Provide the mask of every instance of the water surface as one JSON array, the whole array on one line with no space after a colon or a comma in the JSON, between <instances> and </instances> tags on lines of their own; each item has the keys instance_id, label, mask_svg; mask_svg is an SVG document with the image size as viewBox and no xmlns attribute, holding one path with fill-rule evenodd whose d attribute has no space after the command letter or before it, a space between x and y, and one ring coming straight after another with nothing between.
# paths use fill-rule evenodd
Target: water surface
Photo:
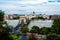
<instances>
[{"instance_id":1,"label":"water surface","mask_svg":"<svg viewBox=\"0 0 60 40\"><path fill-rule=\"evenodd\" d=\"M51 20L34 20L33 22L32 20L28 26L30 29L34 26L38 26L39 28L44 27L51 27L53 23L53 21Z\"/></svg>"},{"instance_id":2,"label":"water surface","mask_svg":"<svg viewBox=\"0 0 60 40\"><path fill-rule=\"evenodd\" d=\"M44 27L51 27L53 23L53 21L51 20L34 20L33 22L32 20L28 26L30 30L32 28L30 27L36 26L41 27L39 28ZM14 27L16 27L19 21L17 20L7 20L8 25L10 25Z\"/></svg>"},{"instance_id":3,"label":"water surface","mask_svg":"<svg viewBox=\"0 0 60 40\"><path fill-rule=\"evenodd\" d=\"M14 27L16 27L17 26L19 21L17 20L7 20L8 25L10 25Z\"/></svg>"}]
</instances>

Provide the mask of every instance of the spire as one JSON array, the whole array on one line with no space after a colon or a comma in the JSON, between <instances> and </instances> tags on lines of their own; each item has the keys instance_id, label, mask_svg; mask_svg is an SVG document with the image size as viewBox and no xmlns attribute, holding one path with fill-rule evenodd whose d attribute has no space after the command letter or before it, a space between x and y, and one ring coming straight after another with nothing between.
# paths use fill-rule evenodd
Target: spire
<instances>
[{"instance_id":1,"label":"spire","mask_svg":"<svg viewBox=\"0 0 60 40\"><path fill-rule=\"evenodd\" d=\"M32 15L34 16L35 14L34 10Z\"/></svg>"},{"instance_id":2,"label":"spire","mask_svg":"<svg viewBox=\"0 0 60 40\"><path fill-rule=\"evenodd\" d=\"M34 14L35 14L34 10L33 13Z\"/></svg>"}]
</instances>

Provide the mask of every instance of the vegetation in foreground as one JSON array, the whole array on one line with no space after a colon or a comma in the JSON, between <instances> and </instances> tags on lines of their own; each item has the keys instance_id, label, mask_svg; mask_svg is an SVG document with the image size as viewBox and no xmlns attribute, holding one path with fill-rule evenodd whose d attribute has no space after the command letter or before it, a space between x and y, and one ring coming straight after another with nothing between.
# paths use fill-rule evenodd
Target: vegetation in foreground
<instances>
[{"instance_id":1,"label":"vegetation in foreground","mask_svg":"<svg viewBox=\"0 0 60 40\"><path fill-rule=\"evenodd\" d=\"M21 35L17 34L12 34L9 36L13 38L13 40L21 40Z\"/></svg>"},{"instance_id":2,"label":"vegetation in foreground","mask_svg":"<svg viewBox=\"0 0 60 40\"><path fill-rule=\"evenodd\" d=\"M60 40L60 36L57 34L55 33L51 33L53 34L49 34L48 33L47 38L46 40Z\"/></svg>"},{"instance_id":3,"label":"vegetation in foreground","mask_svg":"<svg viewBox=\"0 0 60 40\"><path fill-rule=\"evenodd\" d=\"M20 40L21 38L21 36L16 34L11 34L13 27L7 24L8 23L4 21L4 12L0 10L0 40Z\"/></svg>"}]
</instances>

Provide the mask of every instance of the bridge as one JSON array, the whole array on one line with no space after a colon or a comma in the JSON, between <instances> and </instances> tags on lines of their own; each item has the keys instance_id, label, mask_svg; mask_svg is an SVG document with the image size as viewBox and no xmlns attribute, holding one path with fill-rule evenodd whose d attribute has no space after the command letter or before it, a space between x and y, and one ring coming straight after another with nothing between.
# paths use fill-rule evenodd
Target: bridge
<instances>
[{"instance_id":1,"label":"bridge","mask_svg":"<svg viewBox=\"0 0 60 40\"><path fill-rule=\"evenodd\" d=\"M17 34L21 34L17 31L20 27L21 29L26 23L28 25L30 22L29 18L28 20L27 18L25 24L23 20L20 22L18 24L13 30L13 33Z\"/></svg>"},{"instance_id":2,"label":"bridge","mask_svg":"<svg viewBox=\"0 0 60 40\"><path fill-rule=\"evenodd\" d=\"M16 34L20 34L20 33L16 31L20 28L18 27L23 27L24 23L22 23L24 22L20 23L15 27L13 32Z\"/></svg>"}]
</instances>

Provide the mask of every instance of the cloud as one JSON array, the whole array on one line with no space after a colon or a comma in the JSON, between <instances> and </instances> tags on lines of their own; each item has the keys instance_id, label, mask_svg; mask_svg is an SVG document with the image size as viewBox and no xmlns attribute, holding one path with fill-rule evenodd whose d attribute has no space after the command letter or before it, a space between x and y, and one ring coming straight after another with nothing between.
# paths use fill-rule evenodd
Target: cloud
<instances>
[{"instance_id":1,"label":"cloud","mask_svg":"<svg viewBox=\"0 0 60 40\"><path fill-rule=\"evenodd\" d=\"M6 1L3 0L1 1L0 2L0 9L4 11L6 12L4 13L10 14L8 13L13 14L15 13L22 14L20 13L25 14L27 13L28 14L32 12L33 11L35 11L37 13L44 13L48 14L49 12L51 14L58 13L60 10L59 6L60 8L60 2L50 2L52 3L48 2L46 1L48 0L4 0Z\"/></svg>"},{"instance_id":2,"label":"cloud","mask_svg":"<svg viewBox=\"0 0 60 40\"><path fill-rule=\"evenodd\" d=\"M24 4L37 4L45 2L47 2L47 0L36 0L32 1L28 0L30 1L21 1L17 3Z\"/></svg>"}]
</instances>

